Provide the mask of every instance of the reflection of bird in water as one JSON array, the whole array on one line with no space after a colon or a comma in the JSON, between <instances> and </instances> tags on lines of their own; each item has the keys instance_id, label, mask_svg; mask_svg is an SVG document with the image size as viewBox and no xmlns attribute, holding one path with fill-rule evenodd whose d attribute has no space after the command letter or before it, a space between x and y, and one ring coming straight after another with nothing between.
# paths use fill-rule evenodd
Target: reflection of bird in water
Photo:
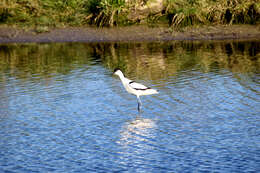
<instances>
[{"instance_id":1,"label":"reflection of bird in water","mask_svg":"<svg viewBox=\"0 0 260 173\"><path fill-rule=\"evenodd\" d=\"M135 82L127 78L125 78L123 73L119 69L115 69L114 74L119 76L124 87L125 87L126 91L137 96L138 104L138 111L140 111L141 105L142 104L140 99L139 97L143 95L145 95L158 94L157 90L153 89L152 89L141 84Z\"/></svg>"},{"instance_id":2,"label":"reflection of bird in water","mask_svg":"<svg viewBox=\"0 0 260 173\"><path fill-rule=\"evenodd\" d=\"M133 120L128 121L124 123L121 130L120 131L120 136L119 140L115 141L118 147L119 155L119 161L121 165L132 165L135 170L139 167L145 165L149 166L150 168L151 163L149 158L147 161L147 156L154 156L150 154L153 154L157 146L156 140L157 132L157 127L156 122L151 119L144 119L140 117Z\"/></svg>"},{"instance_id":3,"label":"reflection of bird in water","mask_svg":"<svg viewBox=\"0 0 260 173\"><path fill-rule=\"evenodd\" d=\"M117 141L121 144L127 146L128 144L137 143L143 144L142 141L146 141L151 139L155 137L154 130L156 129L156 125L154 121L150 119L146 119L138 118L134 120L125 124L124 129L121 134L122 136L120 141Z\"/></svg>"}]
</instances>

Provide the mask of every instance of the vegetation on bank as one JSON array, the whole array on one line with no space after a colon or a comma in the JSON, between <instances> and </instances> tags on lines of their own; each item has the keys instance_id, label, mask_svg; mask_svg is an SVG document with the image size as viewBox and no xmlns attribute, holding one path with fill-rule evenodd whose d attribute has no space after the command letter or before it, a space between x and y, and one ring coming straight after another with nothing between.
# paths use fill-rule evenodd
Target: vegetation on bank
<instances>
[{"instance_id":1,"label":"vegetation on bank","mask_svg":"<svg viewBox=\"0 0 260 173\"><path fill-rule=\"evenodd\" d=\"M89 24L99 26L104 26L127 25L137 23L159 23L163 22L167 23L171 26L178 27L187 26L197 24L260 24L260 4L258 0L0 0L0 24L31 26L57 27L64 26L81 26ZM161 7L154 7L157 11L150 8L152 3L156 2ZM129 17L134 15L138 17Z\"/></svg>"}]
</instances>

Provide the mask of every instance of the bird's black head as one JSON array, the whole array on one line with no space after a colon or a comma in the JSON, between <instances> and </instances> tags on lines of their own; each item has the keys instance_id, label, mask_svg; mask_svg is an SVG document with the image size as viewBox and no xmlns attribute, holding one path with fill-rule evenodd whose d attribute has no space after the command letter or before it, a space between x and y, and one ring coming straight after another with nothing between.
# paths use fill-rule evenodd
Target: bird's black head
<instances>
[{"instance_id":1,"label":"bird's black head","mask_svg":"<svg viewBox=\"0 0 260 173\"><path fill-rule=\"evenodd\" d=\"M121 70L119 68L115 68L114 70L114 74L117 70Z\"/></svg>"}]
</instances>

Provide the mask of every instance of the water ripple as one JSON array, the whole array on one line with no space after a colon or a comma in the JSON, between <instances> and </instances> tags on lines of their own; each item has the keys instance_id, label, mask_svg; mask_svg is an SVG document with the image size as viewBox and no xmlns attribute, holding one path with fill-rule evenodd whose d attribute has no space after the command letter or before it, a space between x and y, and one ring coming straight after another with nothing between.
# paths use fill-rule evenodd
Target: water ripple
<instances>
[{"instance_id":1,"label":"water ripple","mask_svg":"<svg viewBox=\"0 0 260 173\"><path fill-rule=\"evenodd\" d=\"M13 64L1 71L0 80L0 172L259 172L260 131L259 126L260 118L259 75L256 71L255 63L243 58L247 58L247 54L230 57L225 57L225 53L218 53L219 58L215 54L218 49L222 52L221 45L213 43L208 49L207 44L193 45L195 50L190 50L189 43L186 51L184 43L171 46L166 45L166 49L153 49L149 53L149 48L157 46L143 43L128 44L112 44L90 45L86 44L52 45L26 45L23 50L40 48L46 51L39 53L40 57L28 54L34 63L27 62L20 65L10 57ZM142 112L138 114L136 97L127 93L118 79L112 76L112 68L119 66L133 79L159 90L159 94L141 97L143 103ZM14 57L28 57L22 52ZM39 65L37 62L49 62L49 64ZM253 66L243 64L249 62ZM50 48L47 52L44 48ZM216 45L217 49L212 50Z\"/></svg>"}]
</instances>

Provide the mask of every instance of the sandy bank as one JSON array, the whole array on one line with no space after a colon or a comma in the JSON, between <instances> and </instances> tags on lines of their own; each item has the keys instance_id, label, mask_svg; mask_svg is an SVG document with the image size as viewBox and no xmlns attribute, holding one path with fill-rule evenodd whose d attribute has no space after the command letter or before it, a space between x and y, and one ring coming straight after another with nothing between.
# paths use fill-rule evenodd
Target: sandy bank
<instances>
[{"instance_id":1,"label":"sandy bank","mask_svg":"<svg viewBox=\"0 0 260 173\"><path fill-rule=\"evenodd\" d=\"M185 28L180 31L176 31L167 27L154 27L140 26L120 27L106 28L84 27L79 27L57 28L51 29L47 32L42 33L38 33L34 30L23 30L18 28L6 27L0 27L0 43L28 43L35 42L39 43L44 42L131 42L154 41L161 41L184 40L220 40L233 39L260 40L260 26L252 25L233 25L231 26L209 26L195 27Z\"/></svg>"}]
</instances>

